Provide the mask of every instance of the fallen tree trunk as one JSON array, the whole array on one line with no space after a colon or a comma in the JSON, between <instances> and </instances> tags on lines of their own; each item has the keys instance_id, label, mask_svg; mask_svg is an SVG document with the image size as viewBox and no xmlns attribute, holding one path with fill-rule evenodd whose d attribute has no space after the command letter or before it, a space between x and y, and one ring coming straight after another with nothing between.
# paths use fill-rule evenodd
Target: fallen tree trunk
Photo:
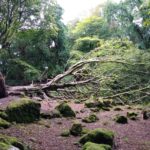
<instances>
[{"instance_id":1,"label":"fallen tree trunk","mask_svg":"<svg viewBox=\"0 0 150 150\"><path fill-rule=\"evenodd\" d=\"M51 97L49 93L51 91L56 91L62 89L78 86L80 85L80 86L91 83L91 84L95 84L97 81L96 82L96 77L89 76L84 77L84 75L82 74L82 70L84 73L84 67L86 64L93 63L118 63L124 65L134 65L123 61L118 60L114 60L106 58L96 58L92 59L81 61L72 66L66 71L63 73L58 75L44 84L33 84L25 86L16 86L8 87L8 91L9 95L20 95L18 94L25 95L36 93L39 95L43 95L43 97ZM71 75L72 76L74 80L72 81L67 82L65 81L61 81L66 77ZM81 77L83 76L83 78L80 79L82 80L76 80L76 75L80 75Z\"/></svg>"}]
</instances>

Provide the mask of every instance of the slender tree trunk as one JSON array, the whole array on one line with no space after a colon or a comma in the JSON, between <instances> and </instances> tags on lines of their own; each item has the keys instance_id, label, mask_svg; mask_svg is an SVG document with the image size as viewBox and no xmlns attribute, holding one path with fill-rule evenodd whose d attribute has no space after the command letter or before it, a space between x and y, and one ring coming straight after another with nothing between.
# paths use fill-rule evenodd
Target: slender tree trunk
<instances>
[{"instance_id":1,"label":"slender tree trunk","mask_svg":"<svg viewBox=\"0 0 150 150\"><path fill-rule=\"evenodd\" d=\"M6 90L5 81L5 80L1 72L0 73L0 98L3 98L7 96L8 95Z\"/></svg>"}]
</instances>

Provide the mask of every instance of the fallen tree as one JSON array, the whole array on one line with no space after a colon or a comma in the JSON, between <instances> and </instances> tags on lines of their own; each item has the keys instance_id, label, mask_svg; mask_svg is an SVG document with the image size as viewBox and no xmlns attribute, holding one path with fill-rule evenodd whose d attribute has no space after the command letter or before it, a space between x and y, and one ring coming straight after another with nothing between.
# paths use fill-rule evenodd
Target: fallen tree
<instances>
[{"instance_id":1,"label":"fallen tree","mask_svg":"<svg viewBox=\"0 0 150 150\"><path fill-rule=\"evenodd\" d=\"M35 94L36 93L43 95L45 97L51 97L50 94L47 94L51 91L55 91L66 88L73 87L79 85L84 85L91 82L95 80L95 78L90 76L91 77L85 78L81 79L83 80L76 81L75 79L76 75L80 72L80 76L82 73L83 67L87 64L94 62L100 62L102 63L110 61L111 60L103 59L99 59L95 58L85 61L81 61L72 66L66 71L63 73L58 75L51 80L44 84L33 84L25 86L10 86L7 88L9 95L23 95L23 94L27 95L33 93ZM71 74L74 78L74 81L72 81L68 83L63 83L61 82L65 77L70 76Z\"/></svg>"}]
</instances>

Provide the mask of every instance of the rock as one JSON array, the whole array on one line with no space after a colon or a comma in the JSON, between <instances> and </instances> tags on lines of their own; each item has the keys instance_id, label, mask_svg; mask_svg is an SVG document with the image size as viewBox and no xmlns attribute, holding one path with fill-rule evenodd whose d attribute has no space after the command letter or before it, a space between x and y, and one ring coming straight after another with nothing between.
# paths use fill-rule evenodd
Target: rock
<instances>
[{"instance_id":1,"label":"rock","mask_svg":"<svg viewBox=\"0 0 150 150\"><path fill-rule=\"evenodd\" d=\"M74 111L72 109L68 104L63 102L64 103L62 103L55 108L63 115L61 116L68 117L75 117L76 115Z\"/></svg>"},{"instance_id":2,"label":"rock","mask_svg":"<svg viewBox=\"0 0 150 150\"><path fill-rule=\"evenodd\" d=\"M100 144L107 144L111 146L113 145L114 141L114 133L111 131L104 129L98 128L94 130L93 130L86 134L82 136L79 142L82 144L85 144L87 142L92 142Z\"/></svg>"},{"instance_id":3,"label":"rock","mask_svg":"<svg viewBox=\"0 0 150 150\"><path fill-rule=\"evenodd\" d=\"M89 100L85 102L85 106L89 108L93 108L98 107L98 101L90 100Z\"/></svg>"},{"instance_id":4,"label":"rock","mask_svg":"<svg viewBox=\"0 0 150 150\"><path fill-rule=\"evenodd\" d=\"M5 111L4 110L0 110L0 118L1 118L5 120L9 119L8 118L8 117Z\"/></svg>"},{"instance_id":5,"label":"rock","mask_svg":"<svg viewBox=\"0 0 150 150\"><path fill-rule=\"evenodd\" d=\"M85 119L82 119L83 122L88 123L92 123L98 121L100 119L94 114L90 114L89 116L84 118Z\"/></svg>"},{"instance_id":6,"label":"rock","mask_svg":"<svg viewBox=\"0 0 150 150\"><path fill-rule=\"evenodd\" d=\"M70 131L68 130L64 130L61 134L61 136L66 137L70 136Z\"/></svg>"},{"instance_id":7,"label":"rock","mask_svg":"<svg viewBox=\"0 0 150 150\"><path fill-rule=\"evenodd\" d=\"M70 131L71 134L75 136L81 135L83 129L82 128L82 124L80 123L74 123L71 128Z\"/></svg>"},{"instance_id":8,"label":"rock","mask_svg":"<svg viewBox=\"0 0 150 150\"><path fill-rule=\"evenodd\" d=\"M40 107L41 107L40 103L34 102L34 101L27 98L23 98L18 101L11 102L6 109L6 113L8 116L8 121L12 122L23 123L28 123L32 122L36 120L39 120L40 116Z\"/></svg>"},{"instance_id":9,"label":"rock","mask_svg":"<svg viewBox=\"0 0 150 150\"><path fill-rule=\"evenodd\" d=\"M29 148L18 140L18 139L13 137L2 135L0 133L0 150L29 150Z\"/></svg>"},{"instance_id":10,"label":"rock","mask_svg":"<svg viewBox=\"0 0 150 150\"><path fill-rule=\"evenodd\" d=\"M85 106L89 108L105 108L113 106L112 105L112 100L106 99L104 100L100 98L99 100L94 100L96 101L92 100L89 100L85 102Z\"/></svg>"},{"instance_id":11,"label":"rock","mask_svg":"<svg viewBox=\"0 0 150 150\"><path fill-rule=\"evenodd\" d=\"M116 122L119 123L124 124L128 123L128 121L127 117L123 116L117 115L115 119Z\"/></svg>"},{"instance_id":12,"label":"rock","mask_svg":"<svg viewBox=\"0 0 150 150\"><path fill-rule=\"evenodd\" d=\"M9 122L1 118L0 119L0 128L5 128L5 129L10 127L11 125Z\"/></svg>"},{"instance_id":13,"label":"rock","mask_svg":"<svg viewBox=\"0 0 150 150\"><path fill-rule=\"evenodd\" d=\"M98 144L90 142L86 142L88 143L85 143L82 149L83 150L111 150L111 146L104 144Z\"/></svg>"},{"instance_id":14,"label":"rock","mask_svg":"<svg viewBox=\"0 0 150 150\"><path fill-rule=\"evenodd\" d=\"M45 119L59 118L63 117L62 116L58 110L55 109L51 111L45 111L40 114L41 117Z\"/></svg>"},{"instance_id":15,"label":"rock","mask_svg":"<svg viewBox=\"0 0 150 150\"><path fill-rule=\"evenodd\" d=\"M123 110L119 107L117 107L113 109L115 110L113 111L121 111Z\"/></svg>"},{"instance_id":16,"label":"rock","mask_svg":"<svg viewBox=\"0 0 150 150\"><path fill-rule=\"evenodd\" d=\"M137 120L137 118L138 114L134 112L127 112L127 117L132 120Z\"/></svg>"},{"instance_id":17,"label":"rock","mask_svg":"<svg viewBox=\"0 0 150 150\"><path fill-rule=\"evenodd\" d=\"M9 146L11 147L7 150L21 150L18 148L13 146Z\"/></svg>"},{"instance_id":18,"label":"rock","mask_svg":"<svg viewBox=\"0 0 150 150\"><path fill-rule=\"evenodd\" d=\"M150 119L150 110L144 110L143 113L143 119L145 120Z\"/></svg>"}]
</instances>

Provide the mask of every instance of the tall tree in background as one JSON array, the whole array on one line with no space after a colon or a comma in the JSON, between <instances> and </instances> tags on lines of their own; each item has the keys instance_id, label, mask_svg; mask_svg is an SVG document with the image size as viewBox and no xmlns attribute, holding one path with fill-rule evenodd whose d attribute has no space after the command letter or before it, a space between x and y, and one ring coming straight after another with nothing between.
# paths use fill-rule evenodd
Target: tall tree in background
<instances>
[{"instance_id":1,"label":"tall tree in background","mask_svg":"<svg viewBox=\"0 0 150 150\"><path fill-rule=\"evenodd\" d=\"M144 1L142 0L126 0L122 2L121 2L118 4L112 3L108 3L105 9L105 15L109 24L112 25L114 24L114 29L116 28L118 29L117 36L124 37L128 37L131 38L129 39L140 46L138 47L145 49L145 48L149 48L149 35L147 35L148 29L145 29L143 24L144 16L142 15L141 8L143 4ZM146 11L148 11L148 8L146 8Z\"/></svg>"},{"instance_id":2,"label":"tall tree in background","mask_svg":"<svg viewBox=\"0 0 150 150\"><path fill-rule=\"evenodd\" d=\"M66 62L68 55L68 53L65 48L65 36L64 32L65 28L64 24L61 21L61 17L63 12L61 7L60 7L55 0L47 1L48 0L25 1L21 1L23 3L21 8L17 5L20 1L9 1L13 3L17 10L21 10L21 14L18 12L13 12L14 16L12 18L13 22L7 30L3 37L1 41L2 49L0 53L1 63L0 61L1 70L7 77L8 79L21 81L26 82L31 82L31 80L39 78L46 74L46 76L52 76L63 71L65 67ZM2 12L7 16L7 11ZM1 4L3 5L6 3L4 2ZM3 27L1 22L1 28ZM5 30L5 28L2 29ZM17 71L17 76L16 74Z\"/></svg>"}]
</instances>

